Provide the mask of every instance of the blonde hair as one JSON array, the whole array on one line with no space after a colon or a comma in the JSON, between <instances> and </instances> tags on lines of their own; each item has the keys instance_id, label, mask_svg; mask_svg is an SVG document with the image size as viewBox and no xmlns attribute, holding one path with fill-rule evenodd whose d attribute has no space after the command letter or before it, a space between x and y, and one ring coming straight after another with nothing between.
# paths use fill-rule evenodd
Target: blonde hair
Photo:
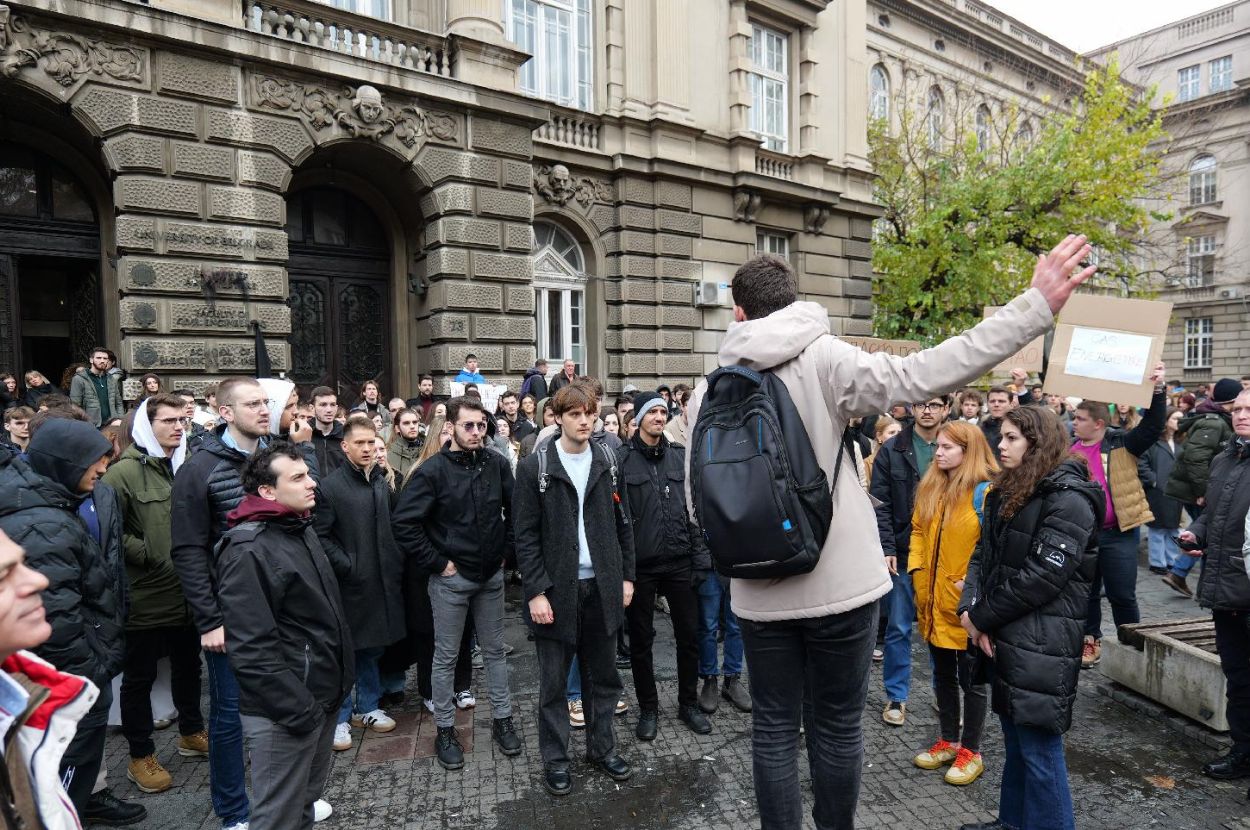
<instances>
[{"instance_id":1,"label":"blonde hair","mask_svg":"<svg viewBox=\"0 0 1250 830\"><path fill-rule=\"evenodd\" d=\"M954 504L972 492L976 485L993 477L999 470L999 465L994 458L982 431L978 426L962 421L954 421L942 424L937 433L939 439L943 434L963 449L964 457L960 465L949 471L941 469L936 462L930 464L916 491L913 521L918 526L926 524L942 511L944 507Z\"/></svg>"}]
</instances>

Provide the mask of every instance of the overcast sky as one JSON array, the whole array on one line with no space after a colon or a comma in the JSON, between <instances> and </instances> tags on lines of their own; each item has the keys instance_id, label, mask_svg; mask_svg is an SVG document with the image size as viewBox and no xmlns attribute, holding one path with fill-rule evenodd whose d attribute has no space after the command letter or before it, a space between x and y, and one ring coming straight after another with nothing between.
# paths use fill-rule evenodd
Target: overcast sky
<instances>
[{"instance_id":1,"label":"overcast sky","mask_svg":"<svg viewBox=\"0 0 1250 830\"><path fill-rule=\"evenodd\" d=\"M1085 52L1192 15L1227 4L1229 0L1186 0L1182 3L1170 0L989 0L989 4L1064 45L1079 52Z\"/></svg>"}]
</instances>

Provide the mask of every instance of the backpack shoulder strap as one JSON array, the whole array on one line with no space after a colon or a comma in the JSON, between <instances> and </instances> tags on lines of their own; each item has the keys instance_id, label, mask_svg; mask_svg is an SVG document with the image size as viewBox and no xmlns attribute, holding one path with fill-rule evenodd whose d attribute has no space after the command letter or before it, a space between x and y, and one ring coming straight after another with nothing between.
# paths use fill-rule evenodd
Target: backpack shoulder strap
<instances>
[{"instance_id":1,"label":"backpack shoulder strap","mask_svg":"<svg viewBox=\"0 0 1250 830\"><path fill-rule=\"evenodd\" d=\"M541 440L536 443L535 451L538 457L538 487L540 497L544 495L549 483L548 464L548 458L547 454L550 443L550 440Z\"/></svg>"},{"instance_id":2,"label":"backpack shoulder strap","mask_svg":"<svg viewBox=\"0 0 1250 830\"><path fill-rule=\"evenodd\" d=\"M990 483L986 480L976 485L973 496L973 505L980 524L984 525L984 505L985 499Z\"/></svg>"}]
</instances>

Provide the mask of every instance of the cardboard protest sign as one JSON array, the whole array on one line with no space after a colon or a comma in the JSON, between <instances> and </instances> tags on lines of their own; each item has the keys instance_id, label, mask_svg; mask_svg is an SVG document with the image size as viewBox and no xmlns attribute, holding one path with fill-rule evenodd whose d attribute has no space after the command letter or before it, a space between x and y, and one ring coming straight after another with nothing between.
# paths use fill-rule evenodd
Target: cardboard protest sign
<instances>
[{"instance_id":1,"label":"cardboard protest sign","mask_svg":"<svg viewBox=\"0 0 1250 830\"><path fill-rule=\"evenodd\" d=\"M869 353L885 352L889 354L902 357L922 350L921 344L915 341L901 340L890 340L866 337L850 336L842 336L840 339Z\"/></svg>"},{"instance_id":2,"label":"cardboard protest sign","mask_svg":"<svg viewBox=\"0 0 1250 830\"><path fill-rule=\"evenodd\" d=\"M1048 394L1072 396L1104 402L1142 406L1150 405L1154 385L1148 378L1162 355L1172 303L1078 294L1072 296L1060 313L1055 332L1044 390Z\"/></svg>"},{"instance_id":3,"label":"cardboard protest sign","mask_svg":"<svg viewBox=\"0 0 1250 830\"><path fill-rule=\"evenodd\" d=\"M1038 337L1016 353L994 367L992 373L996 375L1009 375L1012 369L1021 368L1032 374L1040 373L1044 367L1043 363L1045 347L1045 335ZM988 319L1000 310L1000 306L988 306L984 308L983 319Z\"/></svg>"},{"instance_id":4,"label":"cardboard protest sign","mask_svg":"<svg viewBox=\"0 0 1250 830\"><path fill-rule=\"evenodd\" d=\"M496 411L499 397L509 388L505 385L493 385L488 383L477 385L483 406L489 414ZM451 397L458 397L464 394L466 384L452 381L450 385Z\"/></svg>"}]
</instances>

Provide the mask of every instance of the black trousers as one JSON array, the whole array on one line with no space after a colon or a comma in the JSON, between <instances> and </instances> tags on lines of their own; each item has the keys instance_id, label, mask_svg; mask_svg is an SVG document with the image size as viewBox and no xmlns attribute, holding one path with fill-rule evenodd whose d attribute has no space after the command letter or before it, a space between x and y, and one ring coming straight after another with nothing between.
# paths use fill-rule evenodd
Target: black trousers
<instances>
[{"instance_id":1,"label":"black trousers","mask_svg":"<svg viewBox=\"0 0 1250 830\"><path fill-rule=\"evenodd\" d=\"M1223 672L1226 678L1227 709L1226 713L1235 752L1250 753L1250 612L1217 610L1212 613L1215 629L1217 651Z\"/></svg>"},{"instance_id":2,"label":"black trousers","mask_svg":"<svg viewBox=\"0 0 1250 830\"><path fill-rule=\"evenodd\" d=\"M668 574L640 574L636 577L633 599L626 611L629 634L630 656L635 689L640 709L644 711L656 711L660 707L654 674L653 647L655 638L654 613L657 594L668 598L676 645L678 680L678 702L680 706L695 706L697 702L699 597L691 583L691 573L688 569Z\"/></svg>"},{"instance_id":3,"label":"black trousers","mask_svg":"<svg viewBox=\"0 0 1250 830\"><path fill-rule=\"evenodd\" d=\"M77 813L81 816L87 805L104 759L104 752L107 733L107 713L111 707L112 697L111 683L96 683L100 693L95 703L80 723L74 737L62 757L59 770L62 781Z\"/></svg>"},{"instance_id":4,"label":"black trousers","mask_svg":"<svg viewBox=\"0 0 1250 830\"><path fill-rule=\"evenodd\" d=\"M957 650L936 646L930 643L929 648L933 663L933 675L935 694L939 709L940 737L952 743L957 743L973 752L980 752L980 742L988 707L988 684L972 684L971 679L973 656L966 650ZM960 726L962 690L962 732Z\"/></svg>"},{"instance_id":5,"label":"black trousers","mask_svg":"<svg viewBox=\"0 0 1250 830\"><path fill-rule=\"evenodd\" d=\"M202 663L199 633L192 625L147 629L127 630L119 705L123 732L128 742L131 758L140 758L154 754L153 719L150 696L157 674L157 662L166 655L170 658L172 700L178 713L179 732L183 735L194 735L206 727L200 708Z\"/></svg>"},{"instance_id":6,"label":"black trousers","mask_svg":"<svg viewBox=\"0 0 1250 830\"><path fill-rule=\"evenodd\" d=\"M603 613L598 588L594 579L579 580L578 603L576 609L555 609L556 615L572 612L577 615L578 636L576 644L540 636L535 639L539 669L538 733L541 756L546 767L568 767L568 746L570 729L567 694L567 678L574 656L578 658L582 686L588 758L593 761L601 760L615 753L613 714L623 688L615 663L616 630L604 634Z\"/></svg>"}]
</instances>

